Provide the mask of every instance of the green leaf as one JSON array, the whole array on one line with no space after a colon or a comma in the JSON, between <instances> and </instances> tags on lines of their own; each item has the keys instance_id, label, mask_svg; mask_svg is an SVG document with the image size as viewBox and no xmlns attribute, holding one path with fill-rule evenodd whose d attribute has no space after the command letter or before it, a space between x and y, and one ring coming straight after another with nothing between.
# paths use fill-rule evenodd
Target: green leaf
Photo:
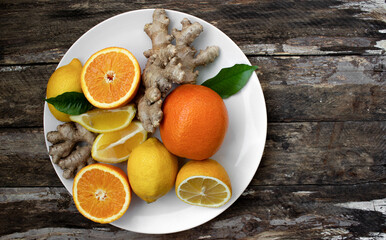
<instances>
[{"instance_id":1,"label":"green leaf","mask_svg":"<svg viewBox=\"0 0 386 240\"><path fill-rule=\"evenodd\" d=\"M78 115L86 112L93 108L93 105L89 103L83 93L75 92L66 92L53 98L45 99L45 101L53 105L58 111L71 115Z\"/></svg>"},{"instance_id":2,"label":"green leaf","mask_svg":"<svg viewBox=\"0 0 386 240\"><path fill-rule=\"evenodd\" d=\"M244 87L248 81L253 72L259 67L257 66L252 66L244 64L235 64L233 67L221 69L219 73L214 77L202 83L201 85L205 86L210 88L216 92L224 99L229 97L236 93Z\"/></svg>"}]
</instances>

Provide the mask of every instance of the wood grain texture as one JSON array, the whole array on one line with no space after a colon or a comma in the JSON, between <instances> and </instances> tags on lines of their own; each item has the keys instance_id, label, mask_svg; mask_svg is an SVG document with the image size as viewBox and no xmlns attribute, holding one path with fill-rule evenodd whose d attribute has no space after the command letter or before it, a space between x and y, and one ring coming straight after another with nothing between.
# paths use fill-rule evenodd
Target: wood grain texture
<instances>
[{"instance_id":1,"label":"wood grain texture","mask_svg":"<svg viewBox=\"0 0 386 240\"><path fill-rule=\"evenodd\" d=\"M259 168L251 184L258 186L267 185L272 186L277 185L354 184L381 181L385 181L386 171L386 138L384 134L386 130L386 122L359 122L271 123L268 126L267 140L264 155ZM49 160L45 146L42 128L18 128L16 129L4 129L0 134L0 175L5 177L0 178L0 187L35 186L62 186Z\"/></svg>"},{"instance_id":2,"label":"wood grain texture","mask_svg":"<svg viewBox=\"0 0 386 240\"><path fill-rule=\"evenodd\" d=\"M1 88L0 97L0 126L5 127L30 126L43 126L43 117L44 101L46 94L46 86L49 78L57 66L52 65L46 66L37 65L31 66L10 66L0 67L0 90Z\"/></svg>"},{"instance_id":3,"label":"wood grain texture","mask_svg":"<svg viewBox=\"0 0 386 240\"><path fill-rule=\"evenodd\" d=\"M233 0L227 1L164 1L160 2L148 1L139 1L131 2L110 0L102 2L78 1L17 1L8 0L0 2L0 31L7 34L0 34L0 64L41 63L58 62L73 42L93 26L112 16L129 11L140 9L160 7L189 13L210 22L229 36L243 49L246 54L255 55L310 55L353 54L385 54L385 48L380 42L385 39L385 33L381 31L386 28L385 9L382 1L339 1L335 0L315 1L272 0L256 1Z\"/></svg>"},{"instance_id":4,"label":"wood grain texture","mask_svg":"<svg viewBox=\"0 0 386 240\"><path fill-rule=\"evenodd\" d=\"M258 74L265 96L269 122L310 121L369 121L386 119L386 89L385 85L386 73L386 56L314 56L312 57L280 57L276 58L266 57L250 57L252 64L259 66ZM47 65L5 66L0 67L0 89L4 89L0 94L0 127L41 127L42 124L45 90L48 79L56 67L55 63Z\"/></svg>"},{"instance_id":5,"label":"wood grain texture","mask_svg":"<svg viewBox=\"0 0 386 240\"><path fill-rule=\"evenodd\" d=\"M378 189L385 187L380 183L372 183L347 186L286 186L274 187L262 186L258 187L252 186L226 211L214 219L194 229L167 235L145 235L122 230L107 224L103 225L92 222L80 215L74 206L72 198L64 188L14 188L0 189L0 205L2 210L0 214L0 223L2 227L0 231L1 239L42 238L81 238L104 239L108 238L163 239L230 239L234 238L269 239L321 239L366 237L375 236L374 239L382 239L386 227L384 219L385 211L378 208L371 209L350 207L345 203L372 201L373 206L381 207L386 205L385 194ZM376 238L377 234L381 238Z\"/></svg>"},{"instance_id":6,"label":"wood grain texture","mask_svg":"<svg viewBox=\"0 0 386 240\"><path fill-rule=\"evenodd\" d=\"M361 57L355 56L343 56L341 57L277 57L273 58L263 57L250 58L252 63L260 67L257 73L263 89L267 107L268 118L270 122L287 121L323 121L382 120L386 119L386 89L385 85L386 75L386 57L382 56Z\"/></svg>"},{"instance_id":7,"label":"wood grain texture","mask_svg":"<svg viewBox=\"0 0 386 240\"><path fill-rule=\"evenodd\" d=\"M141 0L128 2L123 0L89 1L1 0L0 5L0 224L0 239L254 239L386 239L386 97L386 3L382 0L275 0L151 1ZM230 208L214 219L194 229L167 235L145 235L91 222L79 214L70 195L59 180L49 159L45 145L43 131L43 102L47 82L63 55L78 38L93 26L115 15L129 11L148 8L165 8L189 13L205 20L217 27L234 40L253 64L259 66L257 73L265 96L269 123L265 149L259 169L243 194Z\"/></svg>"},{"instance_id":8,"label":"wood grain texture","mask_svg":"<svg viewBox=\"0 0 386 240\"><path fill-rule=\"evenodd\" d=\"M353 184L377 181L385 181L386 171L386 139L385 134L386 126L386 122L324 122L308 123L293 123L283 124L273 123L269 124L264 156L260 166L252 182L253 185L272 185L337 184Z\"/></svg>"},{"instance_id":9,"label":"wood grain texture","mask_svg":"<svg viewBox=\"0 0 386 240\"><path fill-rule=\"evenodd\" d=\"M17 128L12 128L10 129L2 129L0 132L0 177L1 187L18 186L63 186L56 174L48 156L48 153L45 145L43 129L39 128L38 129L32 128L23 129Z\"/></svg>"}]
</instances>

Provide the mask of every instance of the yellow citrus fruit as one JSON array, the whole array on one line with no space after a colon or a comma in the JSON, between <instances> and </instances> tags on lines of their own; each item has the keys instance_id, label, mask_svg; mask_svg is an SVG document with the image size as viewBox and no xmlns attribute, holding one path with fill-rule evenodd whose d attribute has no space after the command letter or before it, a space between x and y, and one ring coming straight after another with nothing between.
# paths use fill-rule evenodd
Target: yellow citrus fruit
<instances>
[{"instance_id":1,"label":"yellow citrus fruit","mask_svg":"<svg viewBox=\"0 0 386 240\"><path fill-rule=\"evenodd\" d=\"M225 169L217 162L211 159L198 161L196 160L192 160L188 162L182 167L178 173L176 181L176 194L178 198L187 203L193 205L207 207L220 207L230 200L232 193L231 183L228 175Z\"/></svg>"},{"instance_id":2,"label":"yellow citrus fruit","mask_svg":"<svg viewBox=\"0 0 386 240\"><path fill-rule=\"evenodd\" d=\"M82 215L91 220L100 223L110 223L120 218L127 210L131 201L131 191L127 176L121 169L115 166L98 163L89 165L81 169L74 178L73 187L73 197L76 207Z\"/></svg>"},{"instance_id":3,"label":"yellow citrus fruit","mask_svg":"<svg viewBox=\"0 0 386 240\"><path fill-rule=\"evenodd\" d=\"M114 47L109 47L97 52L90 57L85 64L81 73L81 87L86 97L91 104L99 108L107 109L116 108L124 105L130 101L135 95L139 87L141 71L139 64L133 54L124 48Z\"/></svg>"},{"instance_id":4,"label":"yellow citrus fruit","mask_svg":"<svg viewBox=\"0 0 386 240\"><path fill-rule=\"evenodd\" d=\"M74 115L70 116L71 120L80 124L89 131L99 133L103 133L121 130L129 125L134 117L136 113L136 109L134 104L130 104L121 108L113 109L94 109L82 114L78 115Z\"/></svg>"},{"instance_id":5,"label":"yellow citrus fruit","mask_svg":"<svg viewBox=\"0 0 386 240\"><path fill-rule=\"evenodd\" d=\"M82 92L80 80L80 76L82 69L82 64L78 59L74 58L69 64L61 67L55 70L55 71L51 76L48 82L47 87L46 96L47 94L47 99L50 98L55 97L62 94L66 92ZM60 121L66 122L70 122L69 115L59 111L52 105L48 104L49 109L53 116Z\"/></svg>"},{"instance_id":6,"label":"yellow citrus fruit","mask_svg":"<svg viewBox=\"0 0 386 240\"><path fill-rule=\"evenodd\" d=\"M167 193L173 188L178 170L178 161L176 157L170 153L158 139L154 138L150 138L134 149L130 155L127 164L127 171L131 186L133 190L140 198L149 203L156 201L158 199Z\"/></svg>"},{"instance_id":7,"label":"yellow citrus fruit","mask_svg":"<svg viewBox=\"0 0 386 240\"><path fill-rule=\"evenodd\" d=\"M92 157L96 160L100 162L111 163L117 163L122 162L128 159L133 149L145 141L147 137L147 132L139 121L133 121L129 126L123 129L117 131L99 134L95 140L92 147Z\"/></svg>"}]
</instances>

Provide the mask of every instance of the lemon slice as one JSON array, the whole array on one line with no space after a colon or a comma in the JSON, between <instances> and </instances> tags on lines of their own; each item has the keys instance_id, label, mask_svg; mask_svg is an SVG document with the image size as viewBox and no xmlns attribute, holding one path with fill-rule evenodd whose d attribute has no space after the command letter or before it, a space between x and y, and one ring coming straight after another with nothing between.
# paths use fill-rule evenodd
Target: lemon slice
<instances>
[{"instance_id":1,"label":"lemon slice","mask_svg":"<svg viewBox=\"0 0 386 240\"><path fill-rule=\"evenodd\" d=\"M129 126L121 130L117 131L99 134L95 140L93 144L91 153L93 158L99 162L110 163L117 163L122 162L128 159L133 149L145 141L147 137L147 133L139 121L133 121Z\"/></svg>"},{"instance_id":2,"label":"lemon slice","mask_svg":"<svg viewBox=\"0 0 386 240\"><path fill-rule=\"evenodd\" d=\"M176 185L176 194L178 198L187 203L193 205L207 207L213 207L213 208L222 206L230 200L232 193L230 181L228 176L224 168L214 160L208 159L201 161L196 161L192 160L190 161L182 167L177 176Z\"/></svg>"},{"instance_id":3,"label":"lemon slice","mask_svg":"<svg viewBox=\"0 0 386 240\"><path fill-rule=\"evenodd\" d=\"M80 124L89 131L99 133L103 133L115 131L120 130L126 127L130 124L136 113L136 109L133 103L128 105L120 108L107 110L103 109L95 109L87 112L83 114L70 116L71 120Z\"/></svg>"},{"instance_id":4,"label":"lemon slice","mask_svg":"<svg viewBox=\"0 0 386 240\"><path fill-rule=\"evenodd\" d=\"M177 189L177 196L182 200L187 203L194 205L208 207L219 207L223 205L228 202L231 196L231 191L229 187L224 183L218 179L210 177L202 176L194 176L184 180L181 184Z\"/></svg>"}]
</instances>

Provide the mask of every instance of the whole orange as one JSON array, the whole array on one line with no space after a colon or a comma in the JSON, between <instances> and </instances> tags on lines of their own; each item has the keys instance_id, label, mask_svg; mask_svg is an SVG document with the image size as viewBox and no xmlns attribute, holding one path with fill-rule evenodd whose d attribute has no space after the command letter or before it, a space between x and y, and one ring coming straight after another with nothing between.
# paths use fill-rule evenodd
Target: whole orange
<instances>
[{"instance_id":1,"label":"whole orange","mask_svg":"<svg viewBox=\"0 0 386 240\"><path fill-rule=\"evenodd\" d=\"M180 157L196 160L203 160L208 158L215 154L219 149L225 137L228 126L228 116L226 107L221 97L216 92L205 86L186 84L178 87L169 94L166 98L163 105L163 110L164 116L160 126L160 131L162 140L166 148L172 153Z\"/></svg>"}]
</instances>

